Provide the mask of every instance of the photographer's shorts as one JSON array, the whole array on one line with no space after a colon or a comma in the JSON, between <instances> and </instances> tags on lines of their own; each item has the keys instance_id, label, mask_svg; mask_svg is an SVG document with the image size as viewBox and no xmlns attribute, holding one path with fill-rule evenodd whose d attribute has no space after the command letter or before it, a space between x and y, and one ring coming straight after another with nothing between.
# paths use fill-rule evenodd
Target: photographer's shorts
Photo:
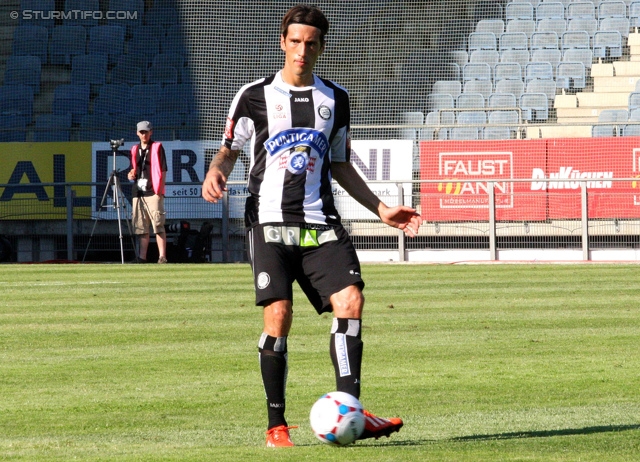
<instances>
[{"instance_id":1,"label":"photographer's shorts","mask_svg":"<svg viewBox=\"0 0 640 462\"><path fill-rule=\"evenodd\" d=\"M164 207L164 196L160 195L151 195L153 196L133 197L132 207L133 205L132 222L134 230L134 234L139 235L148 234L151 226L156 234L161 234L165 232L165 219L166 215Z\"/></svg>"},{"instance_id":2,"label":"photographer's shorts","mask_svg":"<svg viewBox=\"0 0 640 462\"><path fill-rule=\"evenodd\" d=\"M292 282L297 281L303 291L318 313L331 312L330 296L352 285L364 288L358 257L348 234L342 226L287 224L259 224L247 232L248 253L252 264L256 297L256 305L262 306L271 300L293 300Z\"/></svg>"}]
</instances>

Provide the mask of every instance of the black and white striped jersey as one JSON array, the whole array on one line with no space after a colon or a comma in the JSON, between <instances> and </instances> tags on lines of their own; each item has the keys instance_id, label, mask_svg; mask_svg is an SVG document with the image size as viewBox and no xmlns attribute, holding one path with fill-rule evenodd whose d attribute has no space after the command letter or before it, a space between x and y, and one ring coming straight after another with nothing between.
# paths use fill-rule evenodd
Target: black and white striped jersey
<instances>
[{"instance_id":1,"label":"black and white striped jersey","mask_svg":"<svg viewBox=\"0 0 640 462\"><path fill-rule=\"evenodd\" d=\"M338 224L340 219L334 204L331 183L330 161L349 161L350 153L349 122L350 118L349 97L346 90L333 82L314 75L314 85L305 88L293 87L285 83L279 73L246 85L236 95L231 105L225 129L223 144L231 150L240 150L249 141L251 157L248 185L250 195L246 202L245 219L247 227L260 223L299 223Z\"/></svg>"}]
</instances>

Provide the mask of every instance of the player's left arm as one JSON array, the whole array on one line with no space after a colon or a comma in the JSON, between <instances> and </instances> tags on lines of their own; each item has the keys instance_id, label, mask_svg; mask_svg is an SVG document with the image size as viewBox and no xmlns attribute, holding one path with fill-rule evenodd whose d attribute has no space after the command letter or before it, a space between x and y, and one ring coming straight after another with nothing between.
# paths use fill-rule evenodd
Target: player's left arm
<instances>
[{"instance_id":1,"label":"player's left arm","mask_svg":"<svg viewBox=\"0 0 640 462\"><path fill-rule=\"evenodd\" d=\"M405 234L411 237L415 237L418 233L419 228L422 223L422 217L412 208L404 205L392 207L389 207L372 192L366 183L357 172L350 162L340 162L332 161L331 166L332 176L337 182L341 186L346 190L349 195L380 218L387 225L403 230Z\"/></svg>"}]
</instances>

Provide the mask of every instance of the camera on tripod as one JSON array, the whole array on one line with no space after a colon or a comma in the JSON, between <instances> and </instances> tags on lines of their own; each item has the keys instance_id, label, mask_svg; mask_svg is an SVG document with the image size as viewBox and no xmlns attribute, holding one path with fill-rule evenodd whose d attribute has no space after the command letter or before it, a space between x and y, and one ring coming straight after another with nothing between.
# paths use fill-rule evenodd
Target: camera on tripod
<instances>
[{"instance_id":1,"label":"camera on tripod","mask_svg":"<svg viewBox=\"0 0 640 462\"><path fill-rule=\"evenodd\" d=\"M121 146L124 144L125 140L122 138L123 139L115 140L110 140L111 149L116 150Z\"/></svg>"}]
</instances>

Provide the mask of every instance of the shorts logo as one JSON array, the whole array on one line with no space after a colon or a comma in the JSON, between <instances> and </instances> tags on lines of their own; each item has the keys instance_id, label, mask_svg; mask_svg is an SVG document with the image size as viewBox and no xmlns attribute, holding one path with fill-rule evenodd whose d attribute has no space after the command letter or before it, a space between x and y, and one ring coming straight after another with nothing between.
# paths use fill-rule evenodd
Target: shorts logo
<instances>
[{"instance_id":1,"label":"shorts logo","mask_svg":"<svg viewBox=\"0 0 640 462\"><path fill-rule=\"evenodd\" d=\"M270 278L269 274L265 272L262 272L258 275L257 280L257 288L260 289L264 289L268 287L270 283Z\"/></svg>"},{"instance_id":2,"label":"shorts logo","mask_svg":"<svg viewBox=\"0 0 640 462\"><path fill-rule=\"evenodd\" d=\"M326 106L322 105L318 107L318 113L320 117L324 120L328 120L330 119L332 114L330 108Z\"/></svg>"}]
</instances>

